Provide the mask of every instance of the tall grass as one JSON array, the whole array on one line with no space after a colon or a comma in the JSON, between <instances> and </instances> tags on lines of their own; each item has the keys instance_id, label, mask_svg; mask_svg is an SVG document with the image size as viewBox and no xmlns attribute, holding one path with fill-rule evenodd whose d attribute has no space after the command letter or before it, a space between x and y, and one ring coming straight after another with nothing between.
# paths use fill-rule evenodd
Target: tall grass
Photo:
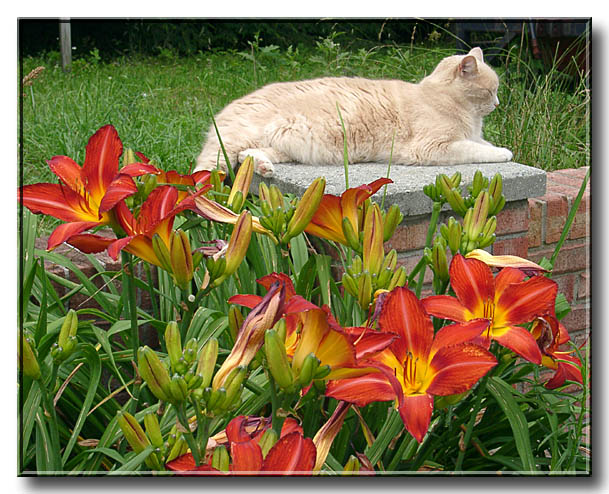
<instances>
[{"instance_id":1,"label":"tall grass","mask_svg":"<svg viewBox=\"0 0 609 494\"><path fill-rule=\"evenodd\" d=\"M281 49L273 45L266 45L257 37L249 43L249 49L241 51L210 51L182 59L168 50L153 58L120 58L108 63L102 62L97 51L74 61L70 72L64 72L60 66L58 52L21 60L21 78L40 65L46 68L31 86L24 87L19 125L22 131L23 181L29 183L53 179L45 163L53 155L65 154L82 163L86 139L99 127L108 123L115 125L125 146L140 150L166 167L186 171L192 164L201 147L204 132L210 124L209 108L216 112L234 99L270 82L343 75L376 78L395 78L415 82L431 72L440 59L455 52L450 43L443 46L429 42L424 45L380 45L367 48L347 48L348 39L338 32L307 49ZM499 96L502 105L486 119L485 137L493 143L513 149L515 161L549 170L589 164L589 94L586 73L569 80L555 68L543 70L523 57L521 47L516 46L505 53L502 66L496 68L502 80Z\"/></svg>"}]
</instances>

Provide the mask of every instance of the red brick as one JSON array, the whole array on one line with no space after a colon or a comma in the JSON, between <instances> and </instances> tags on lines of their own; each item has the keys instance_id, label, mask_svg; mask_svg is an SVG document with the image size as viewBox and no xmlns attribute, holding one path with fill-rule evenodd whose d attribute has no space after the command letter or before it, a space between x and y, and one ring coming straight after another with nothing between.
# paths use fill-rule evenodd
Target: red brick
<instances>
[{"instance_id":1,"label":"red brick","mask_svg":"<svg viewBox=\"0 0 609 494\"><path fill-rule=\"evenodd\" d=\"M590 192L585 192L582 197L582 199L576 212L568 237L570 239L574 239L588 237L590 236ZM572 205L575 198L571 202Z\"/></svg>"},{"instance_id":2,"label":"red brick","mask_svg":"<svg viewBox=\"0 0 609 494\"><path fill-rule=\"evenodd\" d=\"M423 220L417 221L410 223L405 222L401 225L397 227L391 239L385 243L385 248L386 252L394 248L397 252L402 252L412 250L421 249L425 247L426 238L429 225L429 217L427 217Z\"/></svg>"},{"instance_id":3,"label":"red brick","mask_svg":"<svg viewBox=\"0 0 609 494\"><path fill-rule=\"evenodd\" d=\"M572 244L563 244L555 262L553 273L557 274L571 272L586 271L589 269L590 253L589 246L585 241ZM550 259L554 251L552 247L542 249L537 249L529 254L528 258L535 262L539 262L543 256Z\"/></svg>"},{"instance_id":4,"label":"red brick","mask_svg":"<svg viewBox=\"0 0 609 494\"><path fill-rule=\"evenodd\" d=\"M568 214L568 202L566 197L561 194L547 194L540 199L545 200L546 204L545 231L545 244L555 243L559 240L566 222L566 218Z\"/></svg>"},{"instance_id":5,"label":"red brick","mask_svg":"<svg viewBox=\"0 0 609 494\"><path fill-rule=\"evenodd\" d=\"M590 279L589 272L580 273L578 281L577 299L587 299L590 295Z\"/></svg>"},{"instance_id":6,"label":"red brick","mask_svg":"<svg viewBox=\"0 0 609 494\"><path fill-rule=\"evenodd\" d=\"M497 239L493 245L493 255L515 255L524 258L528 258L528 239L525 235L521 237L517 237L505 239Z\"/></svg>"},{"instance_id":7,"label":"red brick","mask_svg":"<svg viewBox=\"0 0 609 494\"><path fill-rule=\"evenodd\" d=\"M581 186L582 182L580 178L574 176L569 173L550 172L552 173L547 173L547 180L549 185L553 185L557 184L566 186L571 187L577 191L578 191Z\"/></svg>"},{"instance_id":8,"label":"red brick","mask_svg":"<svg viewBox=\"0 0 609 494\"><path fill-rule=\"evenodd\" d=\"M558 285L558 292L563 294L566 298L569 303L572 303L574 299L575 289L576 282L578 275L574 273L569 273L564 275L558 276L553 276L552 278Z\"/></svg>"},{"instance_id":9,"label":"red brick","mask_svg":"<svg viewBox=\"0 0 609 494\"><path fill-rule=\"evenodd\" d=\"M563 169L552 172L561 175L579 179L581 184L584 179L588 171L589 167L582 167L576 169L570 168L572 169ZM589 187L589 181L588 184Z\"/></svg>"},{"instance_id":10,"label":"red brick","mask_svg":"<svg viewBox=\"0 0 609 494\"><path fill-rule=\"evenodd\" d=\"M529 209L529 218L528 241L529 247L536 247L540 246L543 240L542 236L543 232L542 227L544 202L538 199L528 199Z\"/></svg>"},{"instance_id":11,"label":"red brick","mask_svg":"<svg viewBox=\"0 0 609 494\"><path fill-rule=\"evenodd\" d=\"M576 304L571 306L571 310L561 321L562 323L570 334L579 331L590 328L590 312L587 304Z\"/></svg>"},{"instance_id":12,"label":"red brick","mask_svg":"<svg viewBox=\"0 0 609 494\"><path fill-rule=\"evenodd\" d=\"M508 203L505 207L497 216L497 227L496 231L497 235L501 235L520 232L527 231L529 226L529 213L528 202L524 200Z\"/></svg>"}]
</instances>

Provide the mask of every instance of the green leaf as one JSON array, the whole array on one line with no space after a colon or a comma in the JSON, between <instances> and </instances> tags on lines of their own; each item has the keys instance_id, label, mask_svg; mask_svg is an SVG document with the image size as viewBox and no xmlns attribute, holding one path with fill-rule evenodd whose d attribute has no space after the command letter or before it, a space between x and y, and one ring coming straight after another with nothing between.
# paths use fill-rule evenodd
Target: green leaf
<instances>
[{"instance_id":1,"label":"green leaf","mask_svg":"<svg viewBox=\"0 0 609 494\"><path fill-rule=\"evenodd\" d=\"M302 233L290 240L290 251L294 265L295 275L298 276L302 269L302 268L307 262L309 258L308 251L305 239L305 235Z\"/></svg>"},{"instance_id":2,"label":"green leaf","mask_svg":"<svg viewBox=\"0 0 609 494\"><path fill-rule=\"evenodd\" d=\"M84 399L76 422L73 428L73 431L67 444L62 459L62 463L66 462L78 438L78 436L83 427L92 403L95 396L101 375L101 364L99 356L94 346L88 344L80 344L77 349L77 353L84 353L86 357L86 361L91 370L87 392Z\"/></svg>"},{"instance_id":3,"label":"green leaf","mask_svg":"<svg viewBox=\"0 0 609 494\"><path fill-rule=\"evenodd\" d=\"M108 473L109 476L120 475L128 475L137 470L140 466L146 459L154 450L154 445L149 445L142 451L138 454L134 456L117 469L109 472Z\"/></svg>"},{"instance_id":4,"label":"green leaf","mask_svg":"<svg viewBox=\"0 0 609 494\"><path fill-rule=\"evenodd\" d=\"M522 470L528 472L536 472L537 470L531 446L529 434L529 426L526 418L513 396L513 389L504 381L498 377L494 376L489 379L487 384L487 388L499 405L505 414L510 424L518 453L522 462Z\"/></svg>"},{"instance_id":5,"label":"green leaf","mask_svg":"<svg viewBox=\"0 0 609 494\"><path fill-rule=\"evenodd\" d=\"M381 459L391 441L396 437L399 432L403 429L404 425L397 410L393 408L391 408L387 419L372 445L366 448L365 455L369 458L370 462L374 465Z\"/></svg>"}]
</instances>

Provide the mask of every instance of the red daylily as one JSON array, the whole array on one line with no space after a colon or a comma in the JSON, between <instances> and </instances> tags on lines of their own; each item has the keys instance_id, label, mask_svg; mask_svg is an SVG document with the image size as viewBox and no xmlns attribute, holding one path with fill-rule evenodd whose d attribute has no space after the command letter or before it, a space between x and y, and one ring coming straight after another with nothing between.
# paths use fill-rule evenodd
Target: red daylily
<instances>
[{"instance_id":1,"label":"red daylily","mask_svg":"<svg viewBox=\"0 0 609 494\"><path fill-rule=\"evenodd\" d=\"M183 455L170 462L166 466L169 470L181 472L207 472L211 474L296 474L308 473L312 472L316 458L316 449L312 439L303 437L303 430L294 419L288 418L284 423L279 439L264 457L259 441L263 433L269 426L270 422L262 420L259 422L262 428L251 431L248 425L250 418L243 416L238 416L229 423L226 429L226 435L231 457L230 472L223 472L211 467L211 457L209 463L196 466L191 453Z\"/></svg>"},{"instance_id":2,"label":"red daylily","mask_svg":"<svg viewBox=\"0 0 609 494\"><path fill-rule=\"evenodd\" d=\"M398 287L381 299L382 306L378 316L378 324L381 332L396 333L399 337L392 342L390 346L365 362L377 371L360 377L330 381L327 386L326 396L363 406L375 401L396 400L398 410L406 428L419 443L429 428L435 397L462 393L468 390L497 363L495 357L485 349L470 342L489 326L488 320L480 319L444 327L434 335L434 329L430 318L413 292L407 288Z\"/></svg>"},{"instance_id":3,"label":"red daylily","mask_svg":"<svg viewBox=\"0 0 609 494\"><path fill-rule=\"evenodd\" d=\"M328 365L331 371L324 379L337 379L356 376L369 372L370 368L362 368L358 361L386 348L397 337L389 333L381 333L365 327L342 328L334 318L327 306L319 307L296 294L291 279L283 273L273 273L256 281L268 290L272 283L279 282L285 287L286 301L283 314L286 324L286 336L285 340L286 354L290 358L293 370L298 375L305 358L312 352L320 361L320 366ZM253 308L262 298L257 295L235 295L229 299L229 303L236 303Z\"/></svg>"},{"instance_id":4,"label":"red daylily","mask_svg":"<svg viewBox=\"0 0 609 494\"><path fill-rule=\"evenodd\" d=\"M123 201L117 204L114 211L117 223L127 234L125 238L114 239L92 234L83 234L74 236L70 239L69 243L84 252L89 253L100 252L107 249L109 255L115 260L123 249L152 264L163 267L153 248L152 239L155 234L159 235L165 245L169 250L174 219L177 214L189 208L194 208L194 198L209 189L212 185L207 185L185 199L178 203L179 192L172 186L159 186L152 190L142 206L136 219Z\"/></svg>"},{"instance_id":5,"label":"red daylily","mask_svg":"<svg viewBox=\"0 0 609 494\"><path fill-rule=\"evenodd\" d=\"M340 197L329 194L324 195L316 212L306 228L305 232L349 246L348 242L343 231L343 218L348 218L355 235L359 235L362 223L362 215L359 209L362 204L385 184L394 183L389 178L380 178L370 183L346 190Z\"/></svg>"},{"instance_id":6,"label":"red daylily","mask_svg":"<svg viewBox=\"0 0 609 494\"><path fill-rule=\"evenodd\" d=\"M427 312L434 316L460 322L464 322L472 319L485 318L491 321L489 328L476 342L488 348L492 339L528 360L537 364L541 363L541 353L531 333L518 325L530 322L537 317L553 314L557 289L556 283L545 276L537 275L525 281L526 276L521 270L509 267L503 268L494 279L490 267L476 259L467 259L458 253L451 262L449 271L451 285L457 297L441 295L427 297L422 302Z\"/></svg>"},{"instance_id":7,"label":"red daylily","mask_svg":"<svg viewBox=\"0 0 609 494\"><path fill-rule=\"evenodd\" d=\"M111 210L122 200L138 191L132 177L155 172L154 167L139 163L129 165L119 170L119 159L124 149L114 126L106 125L98 130L88 141L83 167L67 156L54 156L48 163L52 171L61 180L60 184L44 183L23 186L19 190L19 198L22 204L36 214L46 214L66 222L55 229L49 237L47 248L50 250L86 230L96 227L115 223Z\"/></svg>"},{"instance_id":8,"label":"red daylily","mask_svg":"<svg viewBox=\"0 0 609 494\"><path fill-rule=\"evenodd\" d=\"M559 349L570 341L570 337L566 329L558 320L554 315L536 318L531 331L536 340L542 354L541 364L556 371L554 375L545 385L548 389L558 388L563 385L566 380L570 380L582 384L581 361L576 356L572 355L573 351L567 351Z\"/></svg>"}]
</instances>

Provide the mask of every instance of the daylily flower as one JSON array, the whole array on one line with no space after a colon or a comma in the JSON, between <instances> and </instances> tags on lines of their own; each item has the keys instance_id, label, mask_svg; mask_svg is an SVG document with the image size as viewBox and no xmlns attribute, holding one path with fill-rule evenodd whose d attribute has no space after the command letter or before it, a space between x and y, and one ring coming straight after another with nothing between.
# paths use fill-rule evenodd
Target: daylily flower
<instances>
[{"instance_id":1,"label":"daylily flower","mask_svg":"<svg viewBox=\"0 0 609 494\"><path fill-rule=\"evenodd\" d=\"M137 192L137 188L131 177L155 172L154 167L139 163L126 166L119 170L119 159L123 149L122 144L114 127L108 124L98 130L88 141L83 167L67 156L54 156L48 163L53 173L59 177L61 184L41 183L23 186L19 190L19 198L22 204L36 214L46 214L67 222L58 226L49 237L47 247L50 250L86 230L105 225L117 225L111 211L120 201Z\"/></svg>"},{"instance_id":2,"label":"daylily flower","mask_svg":"<svg viewBox=\"0 0 609 494\"><path fill-rule=\"evenodd\" d=\"M316 212L306 228L305 232L340 243L347 246L351 245L344 230L343 221L346 217L349 224L346 228L350 228L349 234L357 239L362 228L362 214L359 208L366 200L374 194L384 185L394 181L386 178L380 178L370 183L346 190L340 197L329 194L324 195Z\"/></svg>"},{"instance_id":3,"label":"daylily flower","mask_svg":"<svg viewBox=\"0 0 609 494\"><path fill-rule=\"evenodd\" d=\"M360 377L330 381L327 386L326 396L363 406L375 401L385 401L394 400L405 427L417 441L421 442L429 427L434 403L434 397L462 393L468 390L497 363L495 357L485 349L469 342L486 330L489 324L488 320L480 319L444 327L435 334L431 320L413 292L407 288L399 287L382 298L382 307L378 316L378 325L381 332L395 333L399 336L389 347L364 362L377 371Z\"/></svg>"},{"instance_id":4,"label":"daylily flower","mask_svg":"<svg viewBox=\"0 0 609 494\"><path fill-rule=\"evenodd\" d=\"M175 188L170 186L160 186L154 189L142 205L136 219L123 201L117 204L114 211L116 220L127 236L119 239L114 239L92 234L77 235L71 238L69 243L84 252L89 253L100 252L107 249L109 254L113 259L117 259L120 251L124 250L152 264L168 269L167 263L156 254L153 244L153 236L158 235L167 250L167 258L171 249L171 238L173 234L173 224L175 216L186 209L193 209L195 196L203 193L212 186L208 184L177 204L179 193Z\"/></svg>"},{"instance_id":5,"label":"daylily flower","mask_svg":"<svg viewBox=\"0 0 609 494\"><path fill-rule=\"evenodd\" d=\"M490 267L476 259L467 259L458 254L453 257L450 267L450 283L457 297L441 295L427 297L422 302L425 309L430 315L459 322L482 318L490 320L489 328L476 342L488 348L492 339L510 349L527 360L537 364L541 363L541 353L535 340L529 331L519 325L533 321L537 317L553 314L557 289L556 282L543 276L534 276L524 282L526 276L521 270L509 267L502 269L494 279Z\"/></svg>"},{"instance_id":6,"label":"daylily flower","mask_svg":"<svg viewBox=\"0 0 609 494\"><path fill-rule=\"evenodd\" d=\"M493 255L481 249L476 249L464 255L467 259L477 259L483 262L492 268L496 268L501 269L507 267L515 268L524 272L527 276L531 276L548 271L539 265L529 260L517 256L509 255Z\"/></svg>"},{"instance_id":7,"label":"daylily flower","mask_svg":"<svg viewBox=\"0 0 609 494\"><path fill-rule=\"evenodd\" d=\"M229 423L225 432L231 455L231 461L228 472L219 471L211 466L211 457L209 463L196 466L191 453L186 454L166 464L169 470L185 473L204 472L208 474L300 474L312 472L316 458L316 449L312 440L303 436L302 428L292 419L285 420L279 439L264 456L260 443L264 432L269 426L270 422L261 420L259 424L264 426L251 432L251 419L244 416L238 416Z\"/></svg>"},{"instance_id":8,"label":"daylily flower","mask_svg":"<svg viewBox=\"0 0 609 494\"><path fill-rule=\"evenodd\" d=\"M359 361L387 347L396 336L389 333L380 333L369 328L361 327L342 328L333 317L328 307L319 307L296 294L291 279L283 273L273 273L256 281L268 290L272 283L282 283L285 290L285 304L283 310L283 316L286 322L285 350L296 378L300 375L305 361L311 353L319 360L318 367L329 366L330 372L322 378L326 379L337 379L345 377L352 377L370 372L369 368L359 366ZM244 294L231 297L228 302L254 308L261 301L261 296Z\"/></svg>"},{"instance_id":9,"label":"daylily flower","mask_svg":"<svg viewBox=\"0 0 609 494\"><path fill-rule=\"evenodd\" d=\"M560 347L566 344L571 340L566 329L558 320L554 315L536 318L531 331L536 340L542 354L541 364L547 367L556 370L555 375L544 385L549 389L557 388L563 385L566 380L570 380L582 384L581 361L576 356L572 355L573 350L561 350Z\"/></svg>"}]
</instances>

